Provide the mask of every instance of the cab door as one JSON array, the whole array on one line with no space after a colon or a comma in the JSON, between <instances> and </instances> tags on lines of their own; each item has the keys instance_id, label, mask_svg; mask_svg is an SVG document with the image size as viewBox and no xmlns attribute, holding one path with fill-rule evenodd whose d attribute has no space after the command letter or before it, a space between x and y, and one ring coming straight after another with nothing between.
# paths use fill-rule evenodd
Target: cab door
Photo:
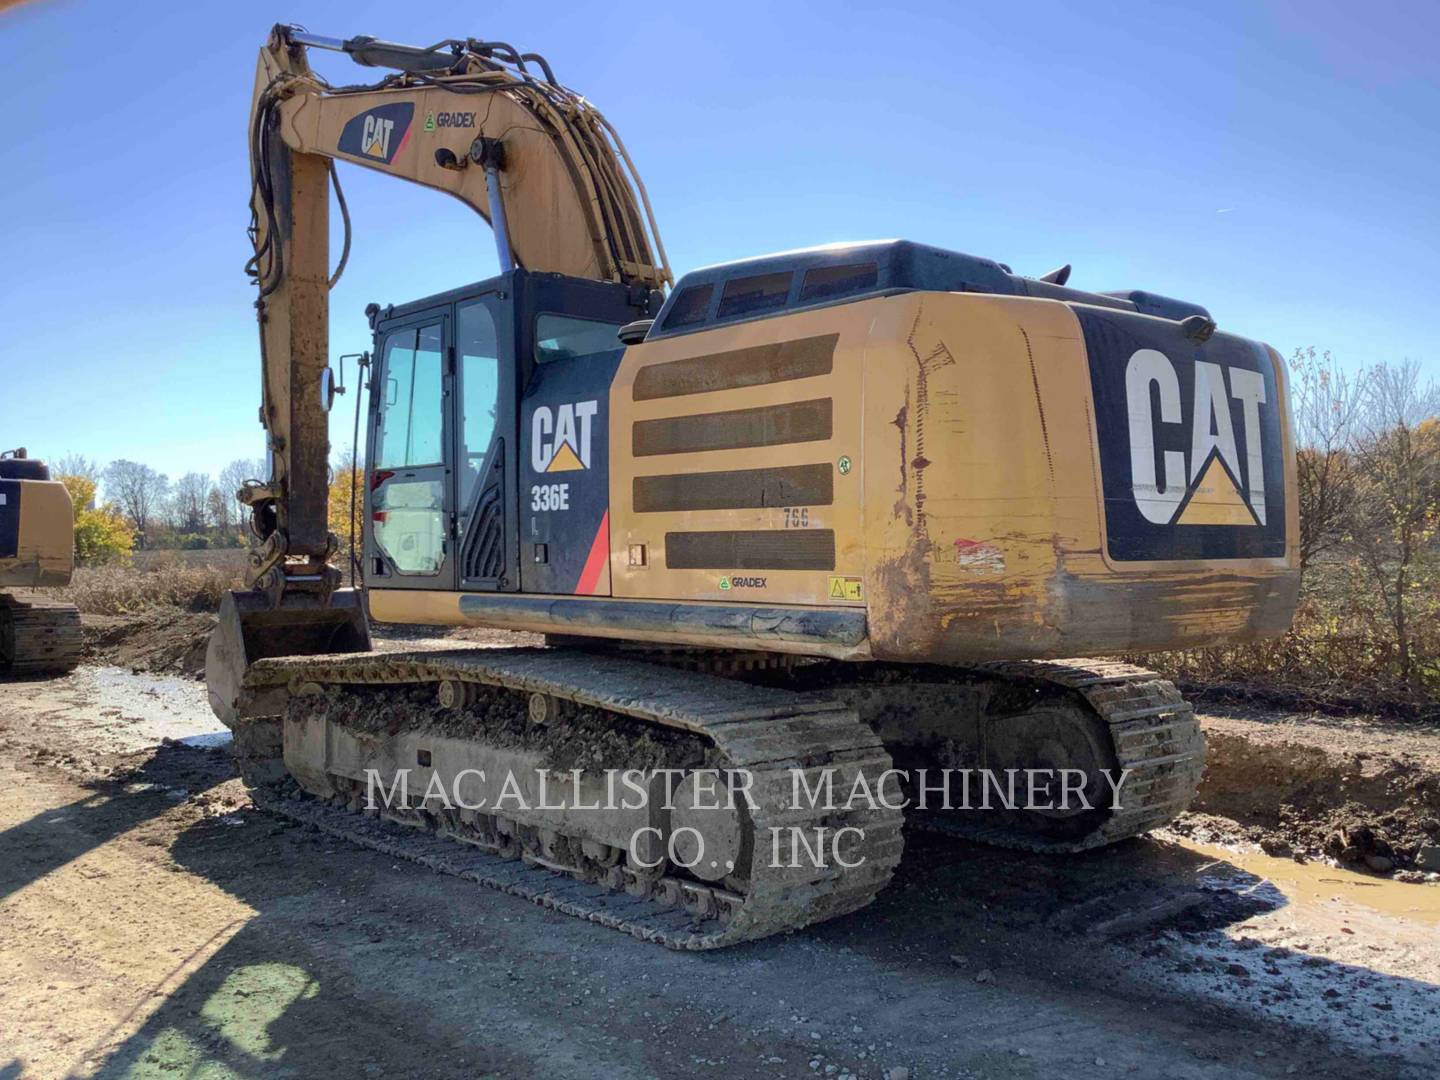
<instances>
[{"instance_id":1,"label":"cab door","mask_svg":"<svg viewBox=\"0 0 1440 1080\"><path fill-rule=\"evenodd\" d=\"M458 587L463 591L513 591L519 588L518 549L515 509L516 438L515 427L517 369L515 359L512 293L497 287L457 301L454 306L455 343L454 347L453 446L455 501L458 511L455 527Z\"/></svg>"},{"instance_id":2,"label":"cab door","mask_svg":"<svg viewBox=\"0 0 1440 1080\"><path fill-rule=\"evenodd\" d=\"M456 574L450 528L454 506L453 470L451 464L453 379L447 361L451 332L451 313L448 307L410 315L381 328L374 391L377 398L370 431L372 460L367 497L368 521L367 584L377 587L441 590L455 589Z\"/></svg>"}]
</instances>

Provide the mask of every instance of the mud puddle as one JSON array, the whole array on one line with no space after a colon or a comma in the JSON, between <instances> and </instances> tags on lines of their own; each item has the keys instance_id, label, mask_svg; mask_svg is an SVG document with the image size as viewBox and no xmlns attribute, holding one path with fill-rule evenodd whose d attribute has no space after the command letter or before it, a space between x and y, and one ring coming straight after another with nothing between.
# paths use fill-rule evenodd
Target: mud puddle
<instances>
[{"instance_id":1,"label":"mud puddle","mask_svg":"<svg viewBox=\"0 0 1440 1080\"><path fill-rule=\"evenodd\" d=\"M23 725L24 741L41 749L71 745L85 759L144 751L169 741L202 748L228 745L230 733L210 711L204 685L183 677L139 673L113 666L96 667L84 666L65 679L26 685L26 718Z\"/></svg>"},{"instance_id":2,"label":"mud puddle","mask_svg":"<svg viewBox=\"0 0 1440 1080\"><path fill-rule=\"evenodd\" d=\"M1279 891L1286 903L1299 907L1330 902L1358 905L1377 913L1440 928L1440 888L1408 883L1376 875L1364 874L1317 862L1298 863L1292 859L1271 856L1261 852L1199 842L1177 835L1170 837L1180 847L1214 860L1213 864L1201 867L1200 880L1227 889L1253 890L1268 885Z\"/></svg>"},{"instance_id":3,"label":"mud puddle","mask_svg":"<svg viewBox=\"0 0 1440 1080\"><path fill-rule=\"evenodd\" d=\"M1375 732L1357 717L1348 730L1337 730L1334 722L1273 722L1202 716L1208 743L1206 774L1191 810L1171 827L1192 841L1226 846L1257 845L1272 857L1330 861L1383 875L1396 874L1406 881L1440 880L1440 730L1417 724L1402 733L1379 726Z\"/></svg>"}]
</instances>

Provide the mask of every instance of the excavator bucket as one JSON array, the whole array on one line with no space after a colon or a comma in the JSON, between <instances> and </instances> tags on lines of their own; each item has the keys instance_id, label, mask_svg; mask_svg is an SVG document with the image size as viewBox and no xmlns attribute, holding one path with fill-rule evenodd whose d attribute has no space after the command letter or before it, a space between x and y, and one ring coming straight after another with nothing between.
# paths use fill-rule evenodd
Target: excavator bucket
<instances>
[{"instance_id":1,"label":"excavator bucket","mask_svg":"<svg viewBox=\"0 0 1440 1080\"><path fill-rule=\"evenodd\" d=\"M280 607L273 607L267 595L258 591L231 591L221 601L216 628L209 639L205 669L210 706L218 718L231 727L238 717L243 682L250 665L257 660L274 657L366 652L371 648L370 629L360 590L338 589L325 598L304 594L288 594Z\"/></svg>"}]
</instances>

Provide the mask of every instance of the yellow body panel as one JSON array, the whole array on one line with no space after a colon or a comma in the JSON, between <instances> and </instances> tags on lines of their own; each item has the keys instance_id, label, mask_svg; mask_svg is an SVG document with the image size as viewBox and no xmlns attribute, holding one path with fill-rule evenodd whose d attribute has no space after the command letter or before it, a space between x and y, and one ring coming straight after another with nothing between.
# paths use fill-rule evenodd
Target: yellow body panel
<instances>
[{"instance_id":1,"label":"yellow body panel","mask_svg":"<svg viewBox=\"0 0 1440 1080\"><path fill-rule=\"evenodd\" d=\"M865 574L867 555L863 534L864 377L873 321L883 317L888 301L870 300L646 343L628 348L610 391L610 513L612 594L618 597L802 604L830 604L830 576ZM677 531L762 530L787 531L785 507L638 513L633 502L633 477L818 464L834 469L834 502L829 506L809 506L806 529L833 529L837 545L833 570L765 570L736 574L727 569L667 569L666 535ZM634 424L659 418L696 416L826 399L831 403L832 433L830 438L763 447L635 456L632 439ZM635 376L651 365L833 334L838 335L830 374L642 401L633 400ZM765 588L721 588L721 582L736 577L764 577ZM630 566L630 546L646 544L647 566ZM849 472L840 474L840 459L849 459Z\"/></svg>"},{"instance_id":2,"label":"yellow body panel","mask_svg":"<svg viewBox=\"0 0 1440 1080\"><path fill-rule=\"evenodd\" d=\"M1107 554L1095 414L1085 343L1075 313L1064 304L1020 298L917 293L891 301L895 323L874 330L894 343L887 363L867 365L866 539L871 643L877 656L963 661L1028 656L1066 656L1187 647L1272 636L1288 628L1299 582L1293 453L1285 454L1288 555L1277 559L1112 563ZM1271 354L1283 387L1283 365Z\"/></svg>"},{"instance_id":3,"label":"yellow body panel","mask_svg":"<svg viewBox=\"0 0 1440 1080\"><path fill-rule=\"evenodd\" d=\"M583 632L601 636L754 647L756 641L638 630L620 616L626 602L674 601L679 605L864 610L867 633L858 645L766 643L766 648L863 658L950 663L1194 647L1274 636L1288 628L1298 589L1297 510L1283 365L1274 353L1284 447L1286 551L1283 557L1114 563L1108 553L1095 405L1084 335L1073 308L1050 300L965 293L914 292L815 309L642 343L627 349L610 392L610 564L615 622L596 607ZM798 467L828 468L833 494L808 506L763 505L740 509L641 509L636 502L636 484L671 477L671 493L713 474ZM834 531L833 566L821 557L803 569L673 568L675 537L767 533L760 542L782 552L817 552L810 530ZM456 594L375 591L370 600L377 619L467 622ZM1212 467L1200 479L1180 525L1236 522L1236 503ZM717 390L708 375L655 394L653 369L700 357L690 372L720 372L736 354L749 358L746 377ZM564 599L484 623L520 629L563 630ZM834 335L829 361L798 376L785 347ZM689 432L748 426L750 445L695 449ZM829 401L829 433L813 425L802 438L785 428L802 412L813 419ZM641 430L667 420L670 449ZM752 420L757 410L781 417L768 427ZM776 357L768 374L755 364Z\"/></svg>"},{"instance_id":4,"label":"yellow body panel","mask_svg":"<svg viewBox=\"0 0 1440 1080\"><path fill-rule=\"evenodd\" d=\"M56 587L68 584L72 576L74 561L72 503L67 489L59 481L21 480L12 483L18 485L20 512L17 547L13 557L0 557L0 587Z\"/></svg>"}]
</instances>

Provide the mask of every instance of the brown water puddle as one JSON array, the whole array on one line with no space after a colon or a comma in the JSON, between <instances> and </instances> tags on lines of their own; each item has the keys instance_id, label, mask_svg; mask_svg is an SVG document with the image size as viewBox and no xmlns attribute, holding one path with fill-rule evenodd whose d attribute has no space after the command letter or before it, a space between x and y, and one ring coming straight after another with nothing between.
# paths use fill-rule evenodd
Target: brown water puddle
<instances>
[{"instance_id":1,"label":"brown water puddle","mask_svg":"<svg viewBox=\"0 0 1440 1080\"><path fill-rule=\"evenodd\" d=\"M1434 926L1440 926L1440 888L1432 884L1409 884L1341 869L1320 862L1298 863L1290 859L1269 856L1260 851L1240 850L1197 842L1174 836L1173 841L1188 850L1216 859L1215 873L1219 876L1228 876L1231 867L1265 880L1276 887L1292 902L1321 903L1336 900L1363 906L1381 913Z\"/></svg>"}]
</instances>

